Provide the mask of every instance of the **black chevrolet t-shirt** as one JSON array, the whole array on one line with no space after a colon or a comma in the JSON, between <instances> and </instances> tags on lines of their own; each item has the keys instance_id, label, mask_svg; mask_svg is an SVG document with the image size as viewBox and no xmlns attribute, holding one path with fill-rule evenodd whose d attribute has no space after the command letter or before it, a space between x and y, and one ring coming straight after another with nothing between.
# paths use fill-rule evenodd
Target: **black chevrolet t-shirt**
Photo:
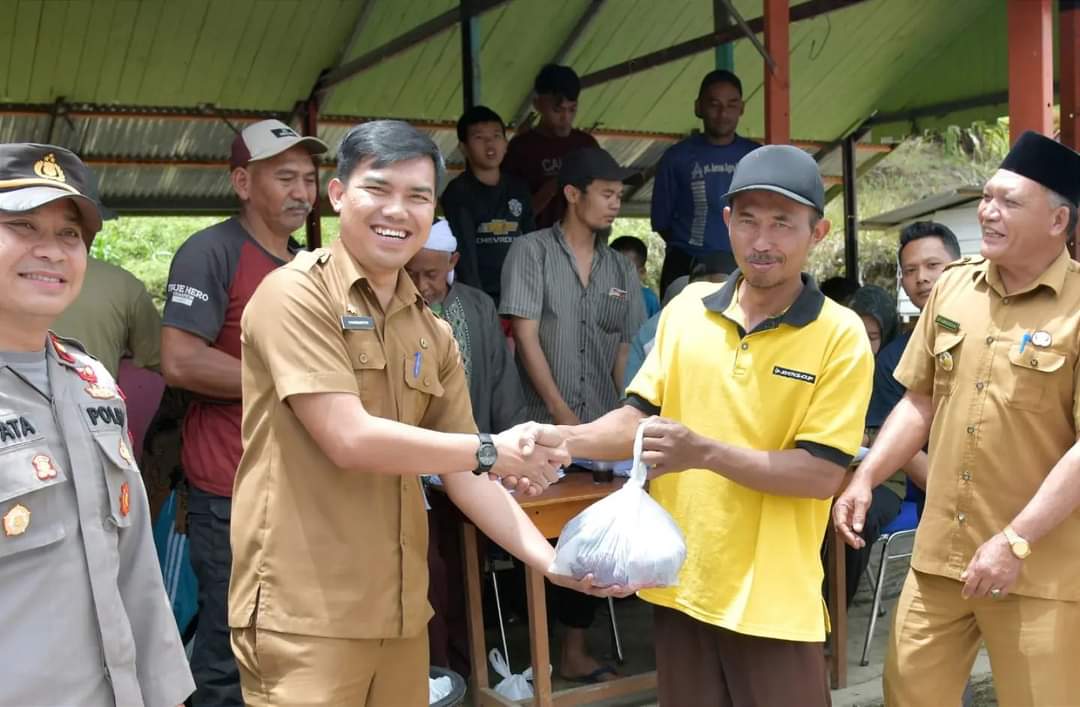
<instances>
[{"instance_id":1,"label":"black chevrolet t-shirt","mask_svg":"<svg viewBox=\"0 0 1080 707\"><path fill-rule=\"evenodd\" d=\"M480 181L467 169L448 184L441 197L442 210L458 242L458 249L461 254L456 270L457 279L465 284L480 288L498 302L499 298L502 266L511 245L515 239L535 229L529 189L523 180L503 172L497 186L488 186Z\"/></svg>"}]
</instances>

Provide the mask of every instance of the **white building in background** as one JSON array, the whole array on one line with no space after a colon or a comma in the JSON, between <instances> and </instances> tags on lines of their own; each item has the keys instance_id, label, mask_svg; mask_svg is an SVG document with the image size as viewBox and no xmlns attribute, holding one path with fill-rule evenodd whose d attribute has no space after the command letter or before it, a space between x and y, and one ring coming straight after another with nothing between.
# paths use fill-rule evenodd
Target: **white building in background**
<instances>
[{"instance_id":1,"label":"white building in background","mask_svg":"<svg viewBox=\"0 0 1080 707\"><path fill-rule=\"evenodd\" d=\"M863 229L892 231L897 242L902 229L913 222L931 220L945 225L956 234L963 256L977 256L980 250L981 236L976 214L977 205L982 193L981 187L964 186L952 191L931 196L900 208L860 221L859 226ZM900 285L898 268L897 278L898 312L905 322L918 315L918 310L913 306Z\"/></svg>"}]
</instances>

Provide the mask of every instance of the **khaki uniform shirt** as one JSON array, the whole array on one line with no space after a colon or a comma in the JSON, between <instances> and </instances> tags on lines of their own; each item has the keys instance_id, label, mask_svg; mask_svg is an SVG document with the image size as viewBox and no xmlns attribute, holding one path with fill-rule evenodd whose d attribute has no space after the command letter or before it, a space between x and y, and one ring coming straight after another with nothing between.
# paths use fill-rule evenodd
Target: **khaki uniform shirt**
<instances>
[{"instance_id":1,"label":"khaki uniform shirt","mask_svg":"<svg viewBox=\"0 0 1080 707\"><path fill-rule=\"evenodd\" d=\"M114 379L118 374L120 359L129 353L137 367L157 370L160 364L161 317L144 284L129 272L120 267L88 256L84 285L79 296L63 313L54 324L53 329L60 335L78 340L93 356L103 363Z\"/></svg>"},{"instance_id":2,"label":"khaki uniform shirt","mask_svg":"<svg viewBox=\"0 0 1080 707\"><path fill-rule=\"evenodd\" d=\"M996 266L982 258L967 258L949 267L936 285L894 376L911 391L932 396L934 411L930 440L930 464L926 506L916 540L912 566L920 571L958 579L980 545L1007 526L1035 494L1055 464L1077 440L1080 417L1078 354L1080 350L1080 267L1064 251L1038 279L1022 291L1006 293ZM1035 545L1030 557L1024 561L1015 594L1062 600L1080 600L1080 513L1074 512Z\"/></svg>"},{"instance_id":3,"label":"khaki uniform shirt","mask_svg":"<svg viewBox=\"0 0 1080 707\"><path fill-rule=\"evenodd\" d=\"M305 635L358 639L412 637L424 630L432 613L427 601L427 523L419 476L379 474L335 467L285 402L290 395L317 393L347 393L358 395L368 413L411 425L447 432L475 432L464 371L450 328L428 309L404 270L399 273L396 294L383 312L362 270L339 241L330 248L299 254L293 261L267 276L247 305L241 323L244 451L234 486L232 522L233 568L229 598L230 624Z\"/></svg>"},{"instance_id":4,"label":"khaki uniform shirt","mask_svg":"<svg viewBox=\"0 0 1080 707\"><path fill-rule=\"evenodd\" d=\"M0 704L170 707L182 703L195 688L164 588L155 550L146 495L129 444L125 406L110 375L101 364L70 343L52 340L46 345L47 386L36 385L16 371L15 359L0 355L0 580L4 592L0 612Z\"/></svg>"}]
</instances>

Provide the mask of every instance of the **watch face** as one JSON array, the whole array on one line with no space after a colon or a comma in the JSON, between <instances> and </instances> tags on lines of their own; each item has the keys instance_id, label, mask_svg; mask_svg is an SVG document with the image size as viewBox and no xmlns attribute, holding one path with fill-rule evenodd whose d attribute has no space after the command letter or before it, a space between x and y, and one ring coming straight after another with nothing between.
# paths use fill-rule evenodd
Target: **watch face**
<instances>
[{"instance_id":1,"label":"watch face","mask_svg":"<svg viewBox=\"0 0 1080 707\"><path fill-rule=\"evenodd\" d=\"M497 460L497 452L495 446L491 444L483 444L478 451L478 460L482 466L491 466L495 464Z\"/></svg>"}]
</instances>

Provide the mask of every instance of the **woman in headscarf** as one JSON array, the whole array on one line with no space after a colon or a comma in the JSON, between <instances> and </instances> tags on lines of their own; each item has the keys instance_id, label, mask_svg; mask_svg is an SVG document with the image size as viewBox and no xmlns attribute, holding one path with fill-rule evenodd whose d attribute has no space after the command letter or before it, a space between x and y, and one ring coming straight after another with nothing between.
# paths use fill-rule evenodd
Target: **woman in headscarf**
<instances>
[{"instance_id":1,"label":"woman in headscarf","mask_svg":"<svg viewBox=\"0 0 1080 707\"><path fill-rule=\"evenodd\" d=\"M858 289L853 296L849 307L859 315L863 322L873 350L874 356L896 336L898 326L897 305L895 298L885 289L875 285L867 285Z\"/></svg>"}]
</instances>

